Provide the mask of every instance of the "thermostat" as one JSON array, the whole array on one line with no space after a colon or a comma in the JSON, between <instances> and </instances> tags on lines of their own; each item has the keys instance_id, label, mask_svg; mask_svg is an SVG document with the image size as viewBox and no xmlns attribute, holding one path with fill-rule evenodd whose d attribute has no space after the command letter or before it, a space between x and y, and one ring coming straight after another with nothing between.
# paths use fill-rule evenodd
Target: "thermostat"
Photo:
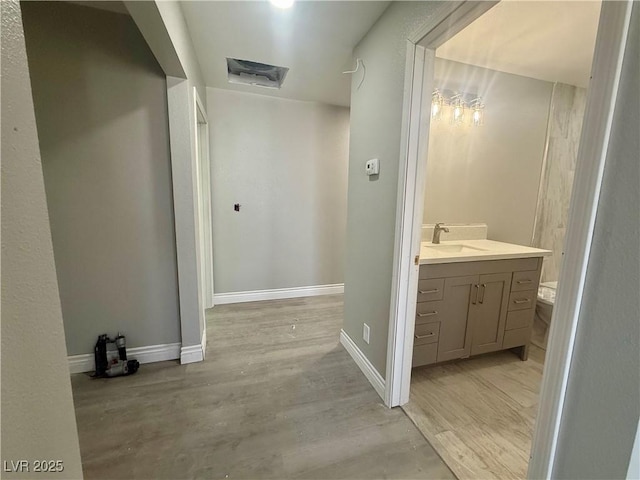
<instances>
[{"instance_id":1,"label":"thermostat","mask_svg":"<svg viewBox=\"0 0 640 480\"><path fill-rule=\"evenodd\" d=\"M378 175L379 173L379 159L375 158L367 161L365 166L366 174L370 176L373 175Z\"/></svg>"}]
</instances>

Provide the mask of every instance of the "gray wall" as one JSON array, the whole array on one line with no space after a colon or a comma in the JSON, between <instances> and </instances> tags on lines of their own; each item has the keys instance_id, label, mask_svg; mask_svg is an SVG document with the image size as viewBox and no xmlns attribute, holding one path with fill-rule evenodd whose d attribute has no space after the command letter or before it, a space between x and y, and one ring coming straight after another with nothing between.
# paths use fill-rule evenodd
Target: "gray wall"
<instances>
[{"instance_id":1,"label":"gray wall","mask_svg":"<svg viewBox=\"0 0 640 480\"><path fill-rule=\"evenodd\" d=\"M98 333L126 333L130 347L180 342L180 332L175 239L169 145L166 81L163 73L132 20L126 15L85 7L54 2L28 2L23 5L27 44L58 278L69 355L91 353Z\"/></svg>"},{"instance_id":2,"label":"gray wall","mask_svg":"<svg viewBox=\"0 0 640 480\"><path fill-rule=\"evenodd\" d=\"M431 122L424 207L424 223L486 223L488 227L488 238L499 241L531 245L543 159L549 109L553 85L552 83L436 58L435 69L435 86L443 90L461 91L481 96L486 106L483 126L453 125L449 121L447 108L440 119Z\"/></svg>"},{"instance_id":3,"label":"gray wall","mask_svg":"<svg viewBox=\"0 0 640 480\"><path fill-rule=\"evenodd\" d=\"M214 283L216 293L234 292L343 283L343 271L345 236L349 124L349 112L346 108L212 88L208 88L208 102L212 173ZM242 204L240 213L233 210L234 203Z\"/></svg>"},{"instance_id":4,"label":"gray wall","mask_svg":"<svg viewBox=\"0 0 640 480\"><path fill-rule=\"evenodd\" d=\"M43 179L19 6L16 0L0 1L2 55L1 86L2 92L1 115L2 128L1 149L2 162L1 181L1 227L2 249L1 308L2 312L1 333L1 431L2 461L52 459L64 461L64 472L57 474L47 474L48 478L82 478L81 460L64 341L63 323L57 284ZM26 478L25 474L8 474L3 472L2 478Z\"/></svg>"},{"instance_id":5,"label":"gray wall","mask_svg":"<svg viewBox=\"0 0 640 480\"><path fill-rule=\"evenodd\" d=\"M192 89L196 88L202 101L206 103L206 91L200 68L179 2L172 0L161 1L123 1L126 7L167 76L167 94L169 107L172 168L177 253L182 347L200 345L204 329L204 305L200 297L197 237L197 214L194 201L196 154L196 133L194 123L195 110Z\"/></svg>"},{"instance_id":6,"label":"gray wall","mask_svg":"<svg viewBox=\"0 0 640 480\"><path fill-rule=\"evenodd\" d=\"M543 258L542 281L557 281L561 264L568 217L569 206L586 103L586 89L569 85L557 83L554 87L549 122L549 135L547 152L541 182L540 196L538 203L534 240L534 246L552 250L552 256Z\"/></svg>"},{"instance_id":7,"label":"gray wall","mask_svg":"<svg viewBox=\"0 0 640 480\"><path fill-rule=\"evenodd\" d=\"M640 128L640 83L637 78L640 71L640 4L634 2L622 73L597 214L592 248L589 260L586 282L567 390L567 400L561 424L557 455L553 474L554 478L589 479L625 479L640 413L640 188L639 132Z\"/></svg>"},{"instance_id":8,"label":"gray wall","mask_svg":"<svg viewBox=\"0 0 640 480\"><path fill-rule=\"evenodd\" d=\"M354 75L351 98L349 164L347 241L345 271L345 312L344 329L383 377L385 373L393 266L401 134L407 39L425 25L433 24L439 20L439 13L450 10L454 2L393 2L354 50L353 58L362 58L366 66L366 78L358 90L359 77ZM365 162L371 158L380 158L380 174L378 179L370 180L364 173ZM362 335L364 321L371 327L370 345L363 342Z\"/></svg>"}]
</instances>

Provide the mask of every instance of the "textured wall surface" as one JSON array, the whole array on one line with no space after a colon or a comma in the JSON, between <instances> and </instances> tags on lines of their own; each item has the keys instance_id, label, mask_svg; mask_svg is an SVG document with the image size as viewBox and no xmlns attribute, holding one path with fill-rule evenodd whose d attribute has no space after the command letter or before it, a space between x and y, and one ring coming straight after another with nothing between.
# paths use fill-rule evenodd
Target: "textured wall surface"
<instances>
[{"instance_id":1,"label":"textured wall surface","mask_svg":"<svg viewBox=\"0 0 640 480\"><path fill-rule=\"evenodd\" d=\"M385 374L393 271L394 248L398 195L398 184L407 48L407 40L424 26L437 24L441 13L450 10L455 2L393 2L354 50L354 58L362 58L366 67L366 75L361 87L357 88L361 77L353 75L351 102L346 262L345 267L345 316L344 329L384 378ZM365 161L372 158L380 158L380 174L377 179L367 177L364 170ZM363 342L362 335L364 321L371 327L370 344Z\"/></svg>"},{"instance_id":2,"label":"textured wall surface","mask_svg":"<svg viewBox=\"0 0 640 480\"><path fill-rule=\"evenodd\" d=\"M486 223L488 227L488 239L526 245L530 245L532 240L540 178L542 168L552 83L436 58L435 71L435 86L441 90L458 91L481 96L485 106L483 126L470 126L471 111L467 110L464 125L452 125L450 121L451 108L446 106L440 119L431 121L424 207L424 223Z\"/></svg>"},{"instance_id":3,"label":"textured wall surface","mask_svg":"<svg viewBox=\"0 0 640 480\"><path fill-rule=\"evenodd\" d=\"M582 126L586 103L586 89L564 84L554 84L549 122L547 155L541 181L540 195L535 228L533 246L553 250L553 255L544 259L542 274L542 281L557 281L563 253L569 207Z\"/></svg>"},{"instance_id":4,"label":"textured wall surface","mask_svg":"<svg viewBox=\"0 0 640 480\"><path fill-rule=\"evenodd\" d=\"M640 139L640 83L637 78L640 71L640 3L634 2L633 10L607 156L585 286L567 388L567 397L561 425L553 477L563 479L621 479L626 477L640 412L640 226Z\"/></svg>"},{"instance_id":5,"label":"textured wall surface","mask_svg":"<svg viewBox=\"0 0 640 480\"><path fill-rule=\"evenodd\" d=\"M59 2L27 2L23 5L25 30L57 271L69 355L92 353L97 334L124 332L131 347L180 342L180 329L171 165L168 122L166 78L130 17L117 13Z\"/></svg>"},{"instance_id":6,"label":"textured wall surface","mask_svg":"<svg viewBox=\"0 0 640 480\"><path fill-rule=\"evenodd\" d=\"M348 161L349 112L347 108L210 88L207 95L210 118L210 150L212 166L214 281L216 293L234 292L343 283ZM240 213L233 210L234 203L241 204Z\"/></svg>"},{"instance_id":7,"label":"textured wall surface","mask_svg":"<svg viewBox=\"0 0 640 480\"><path fill-rule=\"evenodd\" d=\"M0 2L2 55L1 62L2 116L1 149L1 236L2 240L1 261L2 265L1 296L2 321L1 326L1 461L50 459L63 461L64 472L46 474L47 478L82 478L80 454L66 354L62 316L58 291L43 178L19 5L17 1L8 0ZM24 474L3 473L2 478L27 478Z\"/></svg>"}]
</instances>

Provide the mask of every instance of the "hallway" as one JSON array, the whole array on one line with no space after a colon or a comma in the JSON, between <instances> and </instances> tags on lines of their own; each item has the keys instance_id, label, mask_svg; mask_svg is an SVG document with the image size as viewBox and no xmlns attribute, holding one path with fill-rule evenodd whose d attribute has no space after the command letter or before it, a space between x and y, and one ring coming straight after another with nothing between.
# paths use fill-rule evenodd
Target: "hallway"
<instances>
[{"instance_id":1,"label":"hallway","mask_svg":"<svg viewBox=\"0 0 640 480\"><path fill-rule=\"evenodd\" d=\"M217 306L207 313L207 356L205 362L186 365L163 363L143 365L135 376L95 380L83 374L71 376L84 473L90 478L455 478L401 409L387 409L338 341L343 315L343 295L326 296Z\"/></svg>"}]
</instances>

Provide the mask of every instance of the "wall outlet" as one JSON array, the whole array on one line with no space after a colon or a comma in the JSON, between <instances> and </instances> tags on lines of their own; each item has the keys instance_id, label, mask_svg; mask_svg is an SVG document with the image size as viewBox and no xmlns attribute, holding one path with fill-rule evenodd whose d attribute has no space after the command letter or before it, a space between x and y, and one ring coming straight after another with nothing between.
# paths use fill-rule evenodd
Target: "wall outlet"
<instances>
[{"instance_id":1,"label":"wall outlet","mask_svg":"<svg viewBox=\"0 0 640 480\"><path fill-rule=\"evenodd\" d=\"M368 324L364 323L363 326L363 338L366 343L369 344L370 340L370 328Z\"/></svg>"}]
</instances>

